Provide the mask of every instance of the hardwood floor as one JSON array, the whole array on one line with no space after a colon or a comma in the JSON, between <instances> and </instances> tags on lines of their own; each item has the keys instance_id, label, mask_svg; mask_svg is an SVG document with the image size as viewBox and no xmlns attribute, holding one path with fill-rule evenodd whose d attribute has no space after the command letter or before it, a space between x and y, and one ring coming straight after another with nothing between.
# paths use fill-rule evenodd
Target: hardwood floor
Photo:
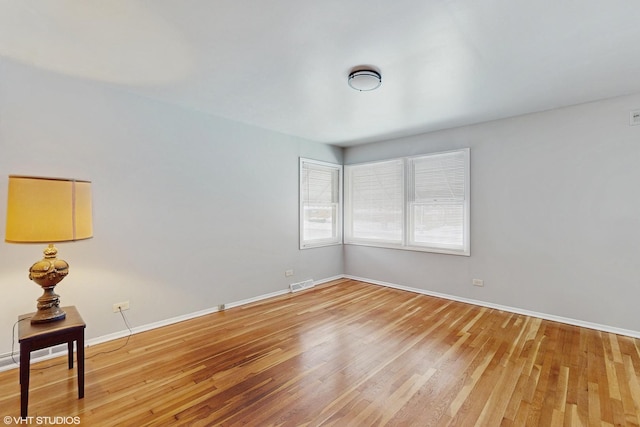
<instances>
[{"instance_id":1,"label":"hardwood floor","mask_svg":"<svg viewBox=\"0 0 640 427\"><path fill-rule=\"evenodd\" d=\"M58 364L48 369L32 371L29 416L78 416L83 426L205 426L209 425L292 426L459 426L640 425L640 340L382 287L345 279L311 290L266 300L132 336L126 347L107 354L97 354L120 347L125 339L87 348L85 398L78 401L74 370L67 370L65 358L44 361L34 367ZM0 416L19 416L18 369L0 373Z\"/></svg>"}]
</instances>

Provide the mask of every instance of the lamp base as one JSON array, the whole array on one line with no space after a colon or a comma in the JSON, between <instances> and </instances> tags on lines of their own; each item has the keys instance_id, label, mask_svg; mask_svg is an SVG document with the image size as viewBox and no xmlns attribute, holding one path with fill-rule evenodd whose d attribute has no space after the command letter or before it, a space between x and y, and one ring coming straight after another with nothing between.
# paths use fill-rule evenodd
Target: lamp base
<instances>
[{"instance_id":1,"label":"lamp base","mask_svg":"<svg viewBox=\"0 0 640 427\"><path fill-rule=\"evenodd\" d=\"M43 295L37 300L37 312L31 319L31 324L50 322L65 319L66 313L59 306L60 302L59 297L54 291L55 286L68 274L68 264L63 260L57 259L57 250L52 243L44 251L44 258L40 261L36 262L30 269L29 278L41 286L44 291Z\"/></svg>"},{"instance_id":2,"label":"lamp base","mask_svg":"<svg viewBox=\"0 0 640 427\"><path fill-rule=\"evenodd\" d=\"M66 312L59 307L52 307L54 308L43 310L39 310L30 320L31 324L36 324L52 322L65 319L66 317Z\"/></svg>"},{"instance_id":3,"label":"lamp base","mask_svg":"<svg viewBox=\"0 0 640 427\"><path fill-rule=\"evenodd\" d=\"M53 291L54 287L44 288L44 293L39 299L38 297L37 311L31 319L30 322L33 324L51 322L64 319L66 317L66 313L59 305L59 296Z\"/></svg>"}]
</instances>

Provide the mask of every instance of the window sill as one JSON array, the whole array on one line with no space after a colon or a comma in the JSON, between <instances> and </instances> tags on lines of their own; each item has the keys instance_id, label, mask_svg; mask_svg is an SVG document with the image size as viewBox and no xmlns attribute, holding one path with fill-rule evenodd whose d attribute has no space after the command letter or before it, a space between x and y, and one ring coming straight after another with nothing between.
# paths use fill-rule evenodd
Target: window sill
<instances>
[{"instance_id":1,"label":"window sill","mask_svg":"<svg viewBox=\"0 0 640 427\"><path fill-rule=\"evenodd\" d=\"M401 250L406 251L423 252L441 254L464 256L470 257L470 251L448 249L444 248L423 247L415 246L409 246L393 244L388 244L376 242L358 242L348 241L344 243L345 245L362 246Z\"/></svg>"}]
</instances>

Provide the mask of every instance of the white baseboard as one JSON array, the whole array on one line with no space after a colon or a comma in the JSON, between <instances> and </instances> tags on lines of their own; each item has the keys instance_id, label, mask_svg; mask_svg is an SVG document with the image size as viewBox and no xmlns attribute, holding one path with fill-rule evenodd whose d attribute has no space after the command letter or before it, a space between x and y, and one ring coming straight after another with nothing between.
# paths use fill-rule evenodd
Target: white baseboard
<instances>
[{"instance_id":1,"label":"white baseboard","mask_svg":"<svg viewBox=\"0 0 640 427\"><path fill-rule=\"evenodd\" d=\"M220 311L220 306L202 310L144 325L131 328L131 333L136 334L192 319ZM242 300L224 304L224 309L228 309L290 293L290 288ZM91 339L85 341L85 347L89 347L128 336L130 333L127 329ZM53 348L49 351L43 350L45 354L36 355L36 352L32 353L32 361L33 363L68 354L65 349L63 352L57 351L51 351ZM12 359L12 353L0 354L0 372L18 368ZM318 285L343 278L345 277L341 275L314 281L314 285ZM13 354L13 358L17 361L19 360L19 352L17 351Z\"/></svg>"},{"instance_id":2,"label":"white baseboard","mask_svg":"<svg viewBox=\"0 0 640 427\"><path fill-rule=\"evenodd\" d=\"M544 313L536 312L514 307L500 305L478 300L471 299L415 288L405 286L371 279L348 275L343 275L344 278L361 281L368 283L431 296L475 305L499 310L543 319L557 322L601 331L636 338L640 338L640 331L630 330L568 318Z\"/></svg>"},{"instance_id":3,"label":"white baseboard","mask_svg":"<svg viewBox=\"0 0 640 427\"><path fill-rule=\"evenodd\" d=\"M350 279L411 292L460 302L543 319L635 338L640 338L640 331L629 330L568 318L506 306L421 289L350 275L339 275L332 277L315 281L313 285L318 285L341 279ZM131 333L135 334L151 330L214 313L220 310L220 306L218 306L132 328ZM282 290L230 303L224 304L224 309L228 309L286 294L290 292L289 288ZM128 329L87 340L84 345L88 347L125 337L129 335ZM0 354L0 372L17 368L11 357L11 353ZM46 354L32 357L32 362L37 362L61 356L66 354L66 350L62 351L56 348ZM15 352L14 359L19 360L18 352Z\"/></svg>"}]
</instances>

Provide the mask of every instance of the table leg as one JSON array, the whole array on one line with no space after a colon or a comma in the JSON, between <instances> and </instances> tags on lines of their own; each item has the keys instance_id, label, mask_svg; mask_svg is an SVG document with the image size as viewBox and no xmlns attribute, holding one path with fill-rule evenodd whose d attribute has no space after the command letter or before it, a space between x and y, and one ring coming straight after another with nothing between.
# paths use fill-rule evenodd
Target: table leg
<instances>
[{"instance_id":1,"label":"table leg","mask_svg":"<svg viewBox=\"0 0 640 427\"><path fill-rule=\"evenodd\" d=\"M76 348L77 355L78 373L77 371L78 379L78 398L80 399L84 397L84 380L85 368L84 330L82 330L78 339L76 342L77 350Z\"/></svg>"},{"instance_id":2,"label":"table leg","mask_svg":"<svg viewBox=\"0 0 640 427\"><path fill-rule=\"evenodd\" d=\"M28 395L29 391L30 369L30 348L25 345L20 345L20 374L21 396L21 417L26 419L28 411Z\"/></svg>"},{"instance_id":3,"label":"table leg","mask_svg":"<svg viewBox=\"0 0 640 427\"><path fill-rule=\"evenodd\" d=\"M71 340L67 343L68 345L68 368L71 369L73 368L73 340Z\"/></svg>"}]
</instances>

